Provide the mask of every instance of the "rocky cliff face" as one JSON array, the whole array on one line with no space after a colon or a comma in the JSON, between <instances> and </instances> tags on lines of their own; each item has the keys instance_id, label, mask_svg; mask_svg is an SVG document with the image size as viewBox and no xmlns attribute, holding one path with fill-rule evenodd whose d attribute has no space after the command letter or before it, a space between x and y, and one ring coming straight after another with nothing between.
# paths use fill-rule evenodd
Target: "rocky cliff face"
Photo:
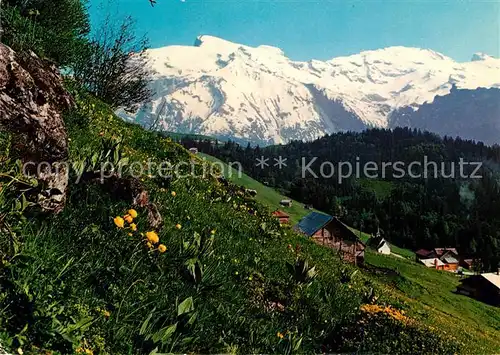
<instances>
[{"instance_id":1,"label":"rocky cliff face","mask_svg":"<svg viewBox=\"0 0 500 355\"><path fill-rule=\"evenodd\" d=\"M8 47L0 43L0 128L8 131L15 135L15 154L25 163L35 163L29 165L29 172L37 177L46 193L39 195L39 203L44 210L60 211L64 205L65 195L68 184L68 172L65 163L68 157L68 147L67 136L62 117L62 112L73 105L73 99L62 86L62 79L56 67L32 54L18 54ZM39 165L43 162L48 164Z\"/></svg>"},{"instance_id":2,"label":"rocky cliff face","mask_svg":"<svg viewBox=\"0 0 500 355\"><path fill-rule=\"evenodd\" d=\"M389 128L410 127L433 132L442 135L482 141L486 144L491 145L500 143L500 89L496 88L485 89L481 88L474 90L461 90L453 88L448 95L436 97L432 103L425 103L416 110L405 108L394 111L389 118Z\"/></svg>"}]
</instances>

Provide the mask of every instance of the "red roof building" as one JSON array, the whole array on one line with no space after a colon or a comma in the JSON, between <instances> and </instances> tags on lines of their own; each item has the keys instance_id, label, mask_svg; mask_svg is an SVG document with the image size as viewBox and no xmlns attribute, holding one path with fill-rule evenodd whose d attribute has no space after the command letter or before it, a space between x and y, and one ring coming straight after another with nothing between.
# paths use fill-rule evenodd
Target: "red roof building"
<instances>
[{"instance_id":1,"label":"red roof building","mask_svg":"<svg viewBox=\"0 0 500 355\"><path fill-rule=\"evenodd\" d=\"M290 216L286 213L282 211L278 210L272 213L272 215L278 219L281 225L282 224L289 224L290 222L289 220Z\"/></svg>"},{"instance_id":2,"label":"red roof building","mask_svg":"<svg viewBox=\"0 0 500 355\"><path fill-rule=\"evenodd\" d=\"M444 263L443 270L453 271L457 271L459 264L458 260L459 256L456 248L435 248L432 250L420 249L415 253L417 262L425 260L437 259Z\"/></svg>"},{"instance_id":3,"label":"red roof building","mask_svg":"<svg viewBox=\"0 0 500 355\"><path fill-rule=\"evenodd\" d=\"M434 251L435 255L440 258L446 254L450 254L456 256L458 256L458 252L457 252L456 248L435 248Z\"/></svg>"},{"instance_id":4,"label":"red roof building","mask_svg":"<svg viewBox=\"0 0 500 355\"><path fill-rule=\"evenodd\" d=\"M420 249L415 253L418 259L425 259L429 258L429 257L432 252L428 250L424 249Z\"/></svg>"}]
</instances>

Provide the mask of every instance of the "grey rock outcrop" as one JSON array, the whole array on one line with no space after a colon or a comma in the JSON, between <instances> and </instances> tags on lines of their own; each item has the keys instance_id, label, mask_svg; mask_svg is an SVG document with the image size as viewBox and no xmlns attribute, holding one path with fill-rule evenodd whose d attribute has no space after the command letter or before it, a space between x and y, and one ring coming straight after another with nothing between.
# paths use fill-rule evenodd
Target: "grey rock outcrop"
<instances>
[{"instance_id":1,"label":"grey rock outcrop","mask_svg":"<svg viewBox=\"0 0 500 355\"><path fill-rule=\"evenodd\" d=\"M68 139L61 113L72 107L74 102L70 94L64 89L62 79L55 65L41 59L32 53L24 54L18 54L8 47L0 43L0 128L11 132L14 136L14 152L29 168L29 173L36 176L45 193L38 196L38 202L43 210L58 212L64 207L66 192L68 185L68 167L66 163L68 158Z\"/></svg>"}]
</instances>

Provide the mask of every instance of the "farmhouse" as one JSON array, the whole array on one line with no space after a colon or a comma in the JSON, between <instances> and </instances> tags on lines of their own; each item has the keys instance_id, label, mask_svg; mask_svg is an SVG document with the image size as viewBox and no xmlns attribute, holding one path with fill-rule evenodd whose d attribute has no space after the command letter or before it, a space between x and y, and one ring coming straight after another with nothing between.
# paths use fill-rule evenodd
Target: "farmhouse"
<instances>
[{"instance_id":1,"label":"farmhouse","mask_svg":"<svg viewBox=\"0 0 500 355\"><path fill-rule=\"evenodd\" d=\"M416 261L419 262L423 260L428 260L437 259L445 265L442 268L443 270L454 271L458 270L459 262L459 256L457 250L454 248L435 248L431 250L421 249L416 252Z\"/></svg>"},{"instance_id":2,"label":"farmhouse","mask_svg":"<svg viewBox=\"0 0 500 355\"><path fill-rule=\"evenodd\" d=\"M459 267L460 266L469 270L471 270L473 269L475 260L472 258L461 258L459 263Z\"/></svg>"},{"instance_id":3,"label":"farmhouse","mask_svg":"<svg viewBox=\"0 0 500 355\"><path fill-rule=\"evenodd\" d=\"M457 293L469 296L489 304L500 306L500 270L495 273L485 273L478 275L474 275L461 281L461 285L457 286Z\"/></svg>"},{"instance_id":4,"label":"farmhouse","mask_svg":"<svg viewBox=\"0 0 500 355\"><path fill-rule=\"evenodd\" d=\"M365 245L348 227L335 217L315 212L311 212L310 214L300 220L294 229L303 234L312 238L318 244L337 250L340 257L344 260L357 264L364 264L364 255Z\"/></svg>"},{"instance_id":5,"label":"farmhouse","mask_svg":"<svg viewBox=\"0 0 500 355\"><path fill-rule=\"evenodd\" d=\"M280 210L278 210L272 213L272 215L278 219L280 224L289 224L290 222L289 220L290 216L286 213Z\"/></svg>"},{"instance_id":6,"label":"farmhouse","mask_svg":"<svg viewBox=\"0 0 500 355\"><path fill-rule=\"evenodd\" d=\"M419 262L423 264L427 267L430 268L434 268L438 270L445 270L445 263L444 263L440 260L437 258L431 258L429 259L420 259Z\"/></svg>"},{"instance_id":7,"label":"farmhouse","mask_svg":"<svg viewBox=\"0 0 500 355\"><path fill-rule=\"evenodd\" d=\"M455 271L458 269L459 263L459 262L455 256L450 254L446 254L440 258L445 264L445 270L451 271Z\"/></svg>"},{"instance_id":8,"label":"farmhouse","mask_svg":"<svg viewBox=\"0 0 500 355\"><path fill-rule=\"evenodd\" d=\"M432 252L434 253L436 257L441 257L447 254L458 256L458 252L457 252L456 248L434 248Z\"/></svg>"},{"instance_id":9,"label":"farmhouse","mask_svg":"<svg viewBox=\"0 0 500 355\"><path fill-rule=\"evenodd\" d=\"M387 255L391 254L391 251L389 243L382 237L380 236L374 237L372 236L368 241L367 245L374 249L379 253Z\"/></svg>"},{"instance_id":10,"label":"farmhouse","mask_svg":"<svg viewBox=\"0 0 500 355\"><path fill-rule=\"evenodd\" d=\"M418 262L419 260L428 258L431 254L432 252L428 250L424 249L419 249L419 250L415 252L416 256L416 261Z\"/></svg>"}]
</instances>

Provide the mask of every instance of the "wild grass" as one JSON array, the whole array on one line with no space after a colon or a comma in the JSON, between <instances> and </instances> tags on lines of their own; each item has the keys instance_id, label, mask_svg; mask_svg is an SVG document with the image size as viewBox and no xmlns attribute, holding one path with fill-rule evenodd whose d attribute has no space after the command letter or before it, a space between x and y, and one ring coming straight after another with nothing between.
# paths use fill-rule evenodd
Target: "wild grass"
<instances>
[{"instance_id":1,"label":"wild grass","mask_svg":"<svg viewBox=\"0 0 500 355\"><path fill-rule=\"evenodd\" d=\"M418 317L427 318L426 323L433 327L443 328L449 334L460 334L459 339L466 339L468 331L474 332L477 342L467 344L471 350L479 350L487 352L488 344L495 344L494 349L500 349L500 341L496 335L500 330L500 311L496 308L463 296L458 295L454 292L459 283L458 277L448 272L431 270L415 262L415 252L391 244L391 252L404 258L381 255L369 249L367 253L366 264L391 271L391 276L380 277L378 272L369 269L365 271L370 278L375 277L386 296L394 303L394 298L398 300L410 300L409 302L403 301L404 306L410 309ZM235 182L249 189L254 189L258 191L256 198L265 205L274 206L286 197L246 175L237 178L236 170L227 175ZM295 222L311 211L299 209L297 212L293 211L289 212ZM359 236L362 241L367 242L371 235L352 229L355 234ZM375 184L381 191L390 192L390 186L381 182L381 184ZM221 162L215 158L208 155L201 154L206 160Z\"/></svg>"},{"instance_id":2,"label":"wild grass","mask_svg":"<svg viewBox=\"0 0 500 355\"><path fill-rule=\"evenodd\" d=\"M477 332L465 345L437 325L432 331L427 323L427 298L414 300L392 285L392 280L374 279L369 271L360 272L354 266L342 263L334 251L321 247L283 227L269 214L270 205L282 198L273 194L267 206L244 195L238 186L220 184L214 176L165 179L147 175L141 178L163 219L163 228L153 228L148 221L146 209L137 207L136 232L127 222L122 229L113 222L115 217L124 216L131 207L131 202L96 182L76 183L73 174L66 208L58 216L41 215L36 208L15 203L20 198L13 185L1 190L2 214L13 220L23 213L16 226L16 248L3 247L0 274L0 343L13 352L65 354L150 354L161 352L184 353L307 353L330 352L439 353L469 352L479 343L486 353L498 351L498 343L492 338L483 338ZM70 139L70 157L73 162L87 161L114 141L118 157L133 162L168 160L173 163L194 160L198 170L202 163L169 139L117 119L107 106L81 92L75 96L79 107L65 116ZM468 307L478 307L477 317L472 312L467 319L492 329L498 313L471 302ZM12 233L4 228L0 230L1 246L11 245ZM372 258L376 266L394 267L394 261ZM147 239L147 232L156 232L159 240ZM297 211L292 214L297 218L306 211ZM437 316L434 324L446 324ZM271 191L262 189L261 199ZM166 252L159 248L160 243L166 246Z\"/></svg>"},{"instance_id":3,"label":"wild grass","mask_svg":"<svg viewBox=\"0 0 500 355\"><path fill-rule=\"evenodd\" d=\"M271 187L266 186L250 177L243 172L239 173L234 167L230 167L215 157L205 154L199 152L199 156L210 162L216 162L224 167L222 171L227 178L234 183L243 186L248 189L252 189L257 191L256 200L260 202L263 205L268 207L272 211L279 209L290 215L290 220L292 224L296 224L302 218L311 212L311 210L306 209L302 203L292 200L292 206L290 207L281 206L279 201L291 199L283 195L282 195Z\"/></svg>"},{"instance_id":4,"label":"wild grass","mask_svg":"<svg viewBox=\"0 0 500 355\"><path fill-rule=\"evenodd\" d=\"M500 310L496 307L485 304L455 292L461 278L453 273L431 269L410 260L406 260L391 256L382 255L369 250L366 255L366 262L369 266L392 271L385 273L375 273L376 277L381 283L385 296L398 298L414 316L423 318L434 329L440 329L448 334L452 334L459 341L465 344L471 352L480 353L498 352L500 348Z\"/></svg>"}]
</instances>

